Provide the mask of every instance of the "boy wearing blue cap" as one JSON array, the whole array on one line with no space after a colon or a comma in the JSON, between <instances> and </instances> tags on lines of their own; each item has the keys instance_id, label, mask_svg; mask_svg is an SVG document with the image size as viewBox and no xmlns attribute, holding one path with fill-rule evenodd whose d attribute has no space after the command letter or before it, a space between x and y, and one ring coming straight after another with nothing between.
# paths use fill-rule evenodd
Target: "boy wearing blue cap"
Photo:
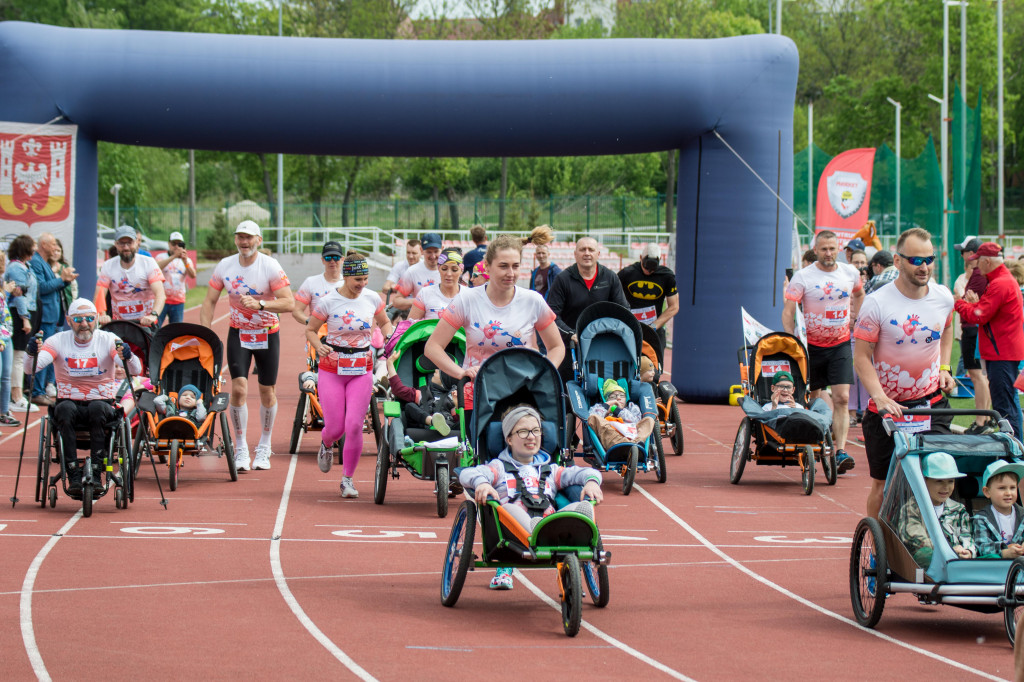
<instances>
[{"instance_id":1,"label":"boy wearing blue cap","mask_svg":"<svg viewBox=\"0 0 1024 682\"><path fill-rule=\"evenodd\" d=\"M954 458L946 452L936 452L923 457L921 466L933 510L946 539L956 555L962 559L974 558L977 554L972 532L970 516L964 505L950 498L954 489L955 479L965 477L958 471ZM899 537L921 567L926 567L931 563L934 547L923 522L922 511L912 496L899 512L896 525Z\"/></svg>"},{"instance_id":2,"label":"boy wearing blue cap","mask_svg":"<svg viewBox=\"0 0 1024 682\"><path fill-rule=\"evenodd\" d=\"M155 400L158 412L167 416L177 416L187 418L198 426L202 424L207 415L207 410L201 400L201 392L196 386L189 384L179 389L177 397L177 404L166 395L158 396Z\"/></svg>"},{"instance_id":3,"label":"boy wearing blue cap","mask_svg":"<svg viewBox=\"0 0 1024 682\"><path fill-rule=\"evenodd\" d=\"M1024 509L1016 503L1019 480L1024 473L1024 465L998 460L987 466L982 478L983 484L982 493L991 501L990 505L975 515L975 537L979 558L1000 558L1013 559L1024 554Z\"/></svg>"}]
</instances>

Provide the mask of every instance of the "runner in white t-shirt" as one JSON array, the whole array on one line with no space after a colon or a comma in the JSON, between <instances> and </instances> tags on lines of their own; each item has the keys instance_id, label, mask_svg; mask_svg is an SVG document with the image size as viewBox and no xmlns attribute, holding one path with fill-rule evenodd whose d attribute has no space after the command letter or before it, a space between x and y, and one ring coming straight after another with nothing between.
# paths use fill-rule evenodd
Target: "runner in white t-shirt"
<instances>
[{"instance_id":1,"label":"runner in white t-shirt","mask_svg":"<svg viewBox=\"0 0 1024 682\"><path fill-rule=\"evenodd\" d=\"M250 220L245 220L236 227L234 240L239 253L221 260L212 272L207 295L202 305L200 319L203 326L212 327L216 305L222 291L228 292L230 324L227 345L227 362L231 378L231 395L228 409L234 433L236 468L241 472L250 468L249 450L246 437L248 412L246 403L250 365L255 361L261 402L260 413L261 436L255 449L253 469L270 469L272 431L277 411L276 386L279 356L279 314L293 311L294 302L288 278L276 259L259 252L262 239L260 226Z\"/></svg>"},{"instance_id":2,"label":"runner in white t-shirt","mask_svg":"<svg viewBox=\"0 0 1024 682\"><path fill-rule=\"evenodd\" d=\"M135 230L128 226L120 226L114 233L118 257L106 260L101 267L94 295L94 303L99 314L98 323L102 326L112 319L137 321L142 327L155 325L165 305L164 276L153 257L138 254ZM107 314L106 294L109 290L111 313Z\"/></svg>"},{"instance_id":3,"label":"runner in white t-shirt","mask_svg":"<svg viewBox=\"0 0 1024 682\"><path fill-rule=\"evenodd\" d=\"M413 300L420 289L439 282L439 275L437 270L442 241L440 235L433 233L427 233L422 236L423 261L409 267L399 280L395 289L395 293L391 298L391 305L400 310L409 310L412 306Z\"/></svg>"},{"instance_id":4,"label":"runner in white t-shirt","mask_svg":"<svg viewBox=\"0 0 1024 682\"><path fill-rule=\"evenodd\" d=\"M871 397L863 421L863 430L872 486L867 501L868 516L877 517L881 506L883 490L894 446L893 438L885 433L880 412L890 412L899 427L911 431L934 431L948 433L951 417L902 417L904 407L947 408L948 401L943 393L955 387L949 368L953 338L952 322L953 298L948 289L931 281L929 268L935 257L930 234L921 228L911 228L900 235L894 260L899 274L892 284L879 289L866 298L854 332L856 371Z\"/></svg>"},{"instance_id":5,"label":"runner in white t-shirt","mask_svg":"<svg viewBox=\"0 0 1024 682\"><path fill-rule=\"evenodd\" d=\"M790 334L795 333L796 304L801 304L807 328L810 400L817 399L825 388L830 387L833 406L833 430L838 473L842 474L855 467L855 460L845 451L850 424L848 410L850 386L854 380L850 331L856 321L864 296L860 273L852 265L836 262L839 249L838 239L832 231L822 230L815 237L814 248L818 260L795 273L786 290L782 318L783 328Z\"/></svg>"},{"instance_id":6,"label":"runner in white t-shirt","mask_svg":"<svg viewBox=\"0 0 1024 682\"><path fill-rule=\"evenodd\" d=\"M340 284L342 266L341 262L344 257L343 249L340 243L336 241L328 241L323 245L321 258L324 269L323 273L307 277L302 283L294 296L295 304L292 314L294 318L304 326L309 323L310 315L319 300L333 291Z\"/></svg>"},{"instance_id":7,"label":"runner in white t-shirt","mask_svg":"<svg viewBox=\"0 0 1024 682\"><path fill-rule=\"evenodd\" d=\"M443 311L459 293L462 288L459 282L463 271L463 256L460 249L453 247L443 249L438 258L439 283L422 288L416 295L408 319L412 320L427 319L438 319Z\"/></svg>"},{"instance_id":8,"label":"runner in white t-shirt","mask_svg":"<svg viewBox=\"0 0 1024 682\"><path fill-rule=\"evenodd\" d=\"M346 257L342 268L343 282L315 304L305 330L307 340L319 355L318 388L320 403L325 406L318 463L322 472L327 473L332 465L334 443L344 436L342 456L343 475L341 482L341 496L347 498L359 496L352 479L363 449L363 424L373 392L373 359L371 344L374 324L378 324L386 336L394 331L379 294L365 288L369 278L367 259L354 253ZM327 335L322 341L318 336L320 328L325 322L327 326Z\"/></svg>"},{"instance_id":9,"label":"runner in white t-shirt","mask_svg":"<svg viewBox=\"0 0 1024 682\"><path fill-rule=\"evenodd\" d=\"M382 287L381 293L386 295L392 292L402 276L410 267L420 262L422 255L422 248L420 240L416 239L411 239L407 241L405 249L405 258L396 262L390 271Z\"/></svg>"}]
</instances>

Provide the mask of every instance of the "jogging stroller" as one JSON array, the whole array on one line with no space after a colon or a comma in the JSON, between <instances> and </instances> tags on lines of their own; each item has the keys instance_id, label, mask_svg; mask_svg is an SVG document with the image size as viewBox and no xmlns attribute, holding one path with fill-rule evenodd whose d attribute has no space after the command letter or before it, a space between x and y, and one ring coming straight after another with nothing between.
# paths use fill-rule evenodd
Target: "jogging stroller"
<instances>
[{"instance_id":1,"label":"jogging stroller","mask_svg":"<svg viewBox=\"0 0 1024 682\"><path fill-rule=\"evenodd\" d=\"M642 347L642 354L650 360L654 366L654 378L651 385L655 392L657 402L658 420L662 436L668 439L672 446L674 456L682 456L684 449L684 439L677 395L678 391L671 382L661 380L664 363L664 352L657 331L649 325L641 324L643 342Z\"/></svg>"}]
</instances>

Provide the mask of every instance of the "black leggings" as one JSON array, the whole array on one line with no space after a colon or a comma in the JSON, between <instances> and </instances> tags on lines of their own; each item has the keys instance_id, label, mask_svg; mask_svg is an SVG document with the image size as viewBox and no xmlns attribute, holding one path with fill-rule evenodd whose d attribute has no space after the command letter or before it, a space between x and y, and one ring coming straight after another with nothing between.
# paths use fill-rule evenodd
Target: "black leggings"
<instances>
[{"instance_id":1,"label":"black leggings","mask_svg":"<svg viewBox=\"0 0 1024 682\"><path fill-rule=\"evenodd\" d=\"M250 350L242 347L239 337L239 330L232 327L229 331L227 346L227 359L229 371L231 378L248 378L251 363L255 358L255 365L258 383L264 386L276 386L279 364L279 333L268 333L268 348L259 350Z\"/></svg>"}]
</instances>

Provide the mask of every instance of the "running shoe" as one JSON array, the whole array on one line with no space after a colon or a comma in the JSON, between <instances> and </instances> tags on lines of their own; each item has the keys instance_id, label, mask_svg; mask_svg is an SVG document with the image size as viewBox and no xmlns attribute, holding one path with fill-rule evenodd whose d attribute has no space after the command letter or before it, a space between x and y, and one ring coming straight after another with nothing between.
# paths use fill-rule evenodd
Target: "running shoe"
<instances>
[{"instance_id":1,"label":"running shoe","mask_svg":"<svg viewBox=\"0 0 1024 682\"><path fill-rule=\"evenodd\" d=\"M32 412L38 412L39 408L37 405L29 403L24 396L19 400L10 402L10 410L21 412L27 411Z\"/></svg>"},{"instance_id":2,"label":"running shoe","mask_svg":"<svg viewBox=\"0 0 1024 682\"><path fill-rule=\"evenodd\" d=\"M16 419L9 414L0 415L0 425L11 426L16 427L21 425L23 423L21 421Z\"/></svg>"},{"instance_id":3,"label":"running shoe","mask_svg":"<svg viewBox=\"0 0 1024 682\"><path fill-rule=\"evenodd\" d=\"M327 445L321 441L320 448L318 454L318 463L320 471L327 474L330 470L333 462L333 448Z\"/></svg>"},{"instance_id":4,"label":"running shoe","mask_svg":"<svg viewBox=\"0 0 1024 682\"><path fill-rule=\"evenodd\" d=\"M489 588L493 590L509 590L513 589L513 568L498 568L495 575L490 582Z\"/></svg>"},{"instance_id":5,"label":"running shoe","mask_svg":"<svg viewBox=\"0 0 1024 682\"><path fill-rule=\"evenodd\" d=\"M359 498L359 493L355 488L351 477L344 476L346 477L342 477L340 486L341 492L341 496L344 498Z\"/></svg>"},{"instance_id":6,"label":"running shoe","mask_svg":"<svg viewBox=\"0 0 1024 682\"><path fill-rule=\"evenodd\" d=\"M866 589L870 597L875 597L876 587L876 578L873 575L866 580ZM870 569L876 569L876 563L875 554L872 552L869 556L869 565Z\"/></svg>"},{"instance_id":7,"label":"running shoe","mask_svg":"<svg viewBox=\"0 0 1024 682\"><path fill-rule=\"evenodd\" d=\"M437 432L442 436L448 436L451 431L451 429L446 420L443 414L435 413L430 418L430 423Z\"/></svg>"},{"instance_id":8,"label":"running shoe","mask_svg":"<svg viewBox=\"0 0 1024 682\"><path fill-rule=\"evenodd\" d=\"M236 470L240 472L250 470L251 464L249 452L246 446L235 449L235 458Z\"/></svg>"},{"instance_id":9,"label":"running shoe","mask_svg":"<svg viewBox=\"0 0 1024 682\"><path fill-rule=\"evenodd\" d=\"M49 397L56 398L57 393L55 384L47 384L45 391Z\"/></svg>"},{"instance_id":10,"label":"running shoe","mask_svg":"<svg viewBox=\"0 0 1024 682\"><path fill-rule=\"evenodd\" d=\"M253 464L253 470L268 470L271 468L270 459L271 455L273 454L269 445L257 445Z\"/></svg>"},{"instance_id":11,"label":"running shoe","mask_svg":"<svg viewBox=\"0 0 1024 682\"><path fill-rule=\"evenodd\" d=\"M856 463L853 457L847 454L845 450L837 450L836 457L837 473L842 474L854 468Z\"/></svg>"}]
</instances>

